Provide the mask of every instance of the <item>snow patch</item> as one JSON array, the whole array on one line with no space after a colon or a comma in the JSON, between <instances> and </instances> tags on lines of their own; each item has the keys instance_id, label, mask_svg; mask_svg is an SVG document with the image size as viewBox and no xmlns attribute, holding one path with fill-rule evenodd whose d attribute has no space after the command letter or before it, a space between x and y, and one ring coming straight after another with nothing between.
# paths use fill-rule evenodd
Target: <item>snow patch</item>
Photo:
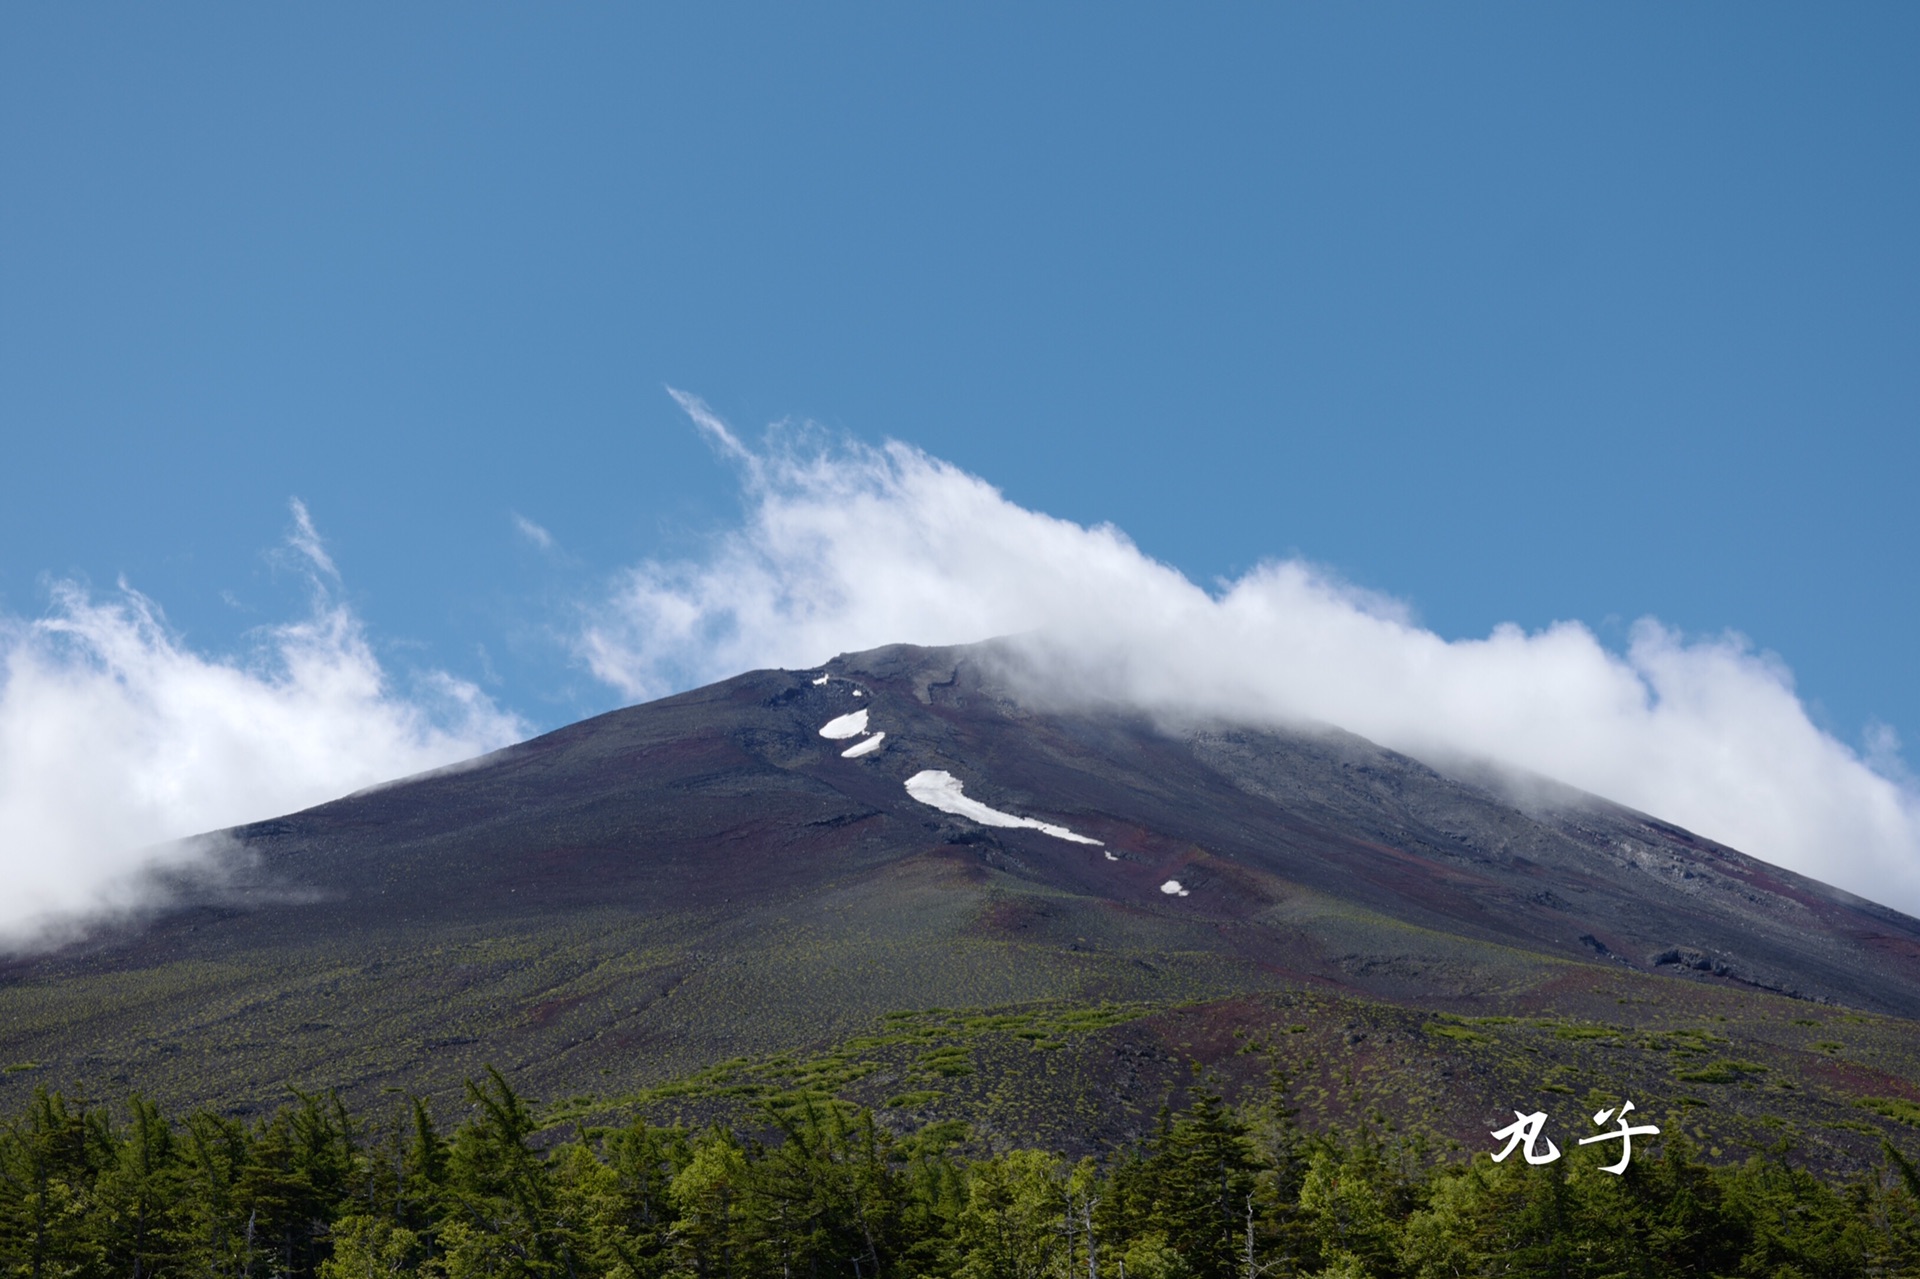
<instances>
[{"instance_id":1,"label":"snow patch","mask_svg":"<svg viewBox=\"0 0 1920 1279\"><path fill-rule=\"evenodd\" d=\"M842 740L862 735L867 731L868 710L864 709L837 717L831 720L818 731L822 737L834 740Z\"/></svg>"},{"instance_id":2,"label":"snow patch","mask_svg":"<svg viewBox=\"0 0 1920 1279\"><path fill-rule=\"evenodd\" d=\"M1105 854L1106 859L1110 861L1119 861L1118 857L1110 851L1106 851Z\"/></svg>"},{"instance_id":3,"label":"snow patch","mask_svg":"<svg viewBox=\"0 0 1920 1279\"><path fill-rule=\"evenodd\" d=\"M831 676L823 673L821 676L811 681L813 686L823 686L829 683Z\"/></svg>"},{"instance_id":4,"label":"snow patch","mask_svg":"<svg viewBox=\"0 0 1920 1279\"><path fill-rule=\"evenodd\" d=\"M906 780L905 789L917 801L986 826L1035 829L1059 839L1096 846L1102 842L1076 833L1065 827L1005 813L964 796L962 782L944 770L923 770Z\"/></svg>"},{"instance_id":5,"label":"snow patch","mask_svg":"<svg viewBox=\"0 0 1920 1279\"><path fill-rule=\"evenodd\" d=\"M878 732L847 749L841 753L843 758L853 759L868 754L878 749L886 736L886 732Z\"/></svg>"},{"instance_id":6,"label":"snow patch","mask_svg":"<svg viewBox=\"0 0 1920 1279\"><path fill-rule=\"evenodd\" d=\"M1188 890L1184 888L1177 879L1171 879L1160 885L1160 891L1166 895L1184 897L1189 895Z\"/></svg>"}]
</instances>

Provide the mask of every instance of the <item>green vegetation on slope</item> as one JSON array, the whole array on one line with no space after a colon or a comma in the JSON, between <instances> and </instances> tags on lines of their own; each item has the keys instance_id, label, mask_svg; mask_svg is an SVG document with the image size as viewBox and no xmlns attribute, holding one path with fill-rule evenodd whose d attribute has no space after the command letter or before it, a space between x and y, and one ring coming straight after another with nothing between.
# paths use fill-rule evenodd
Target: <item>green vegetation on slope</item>
<instances>
[{"instance_id":1,"label":"green vegetation on slope","mask_svg":"<svg viewBox=\"0 0 1920 1279\"><path fill-rule=\"evenodd\" d=\"M1073 1002L1046 1001L987 1009L895 1011L829 1046L736 1056L657 1084L569 1091L542 1110L542 1125L749 1125L767 1097L805 1095L871 1109L897 1135L934 1123L964 1124L978 1149L1036 1145L1080 1155L1134 1142L1150 1133L1162 1105L1183 1105L1194 1062L1208 1067L1230 1099L1255 1095L1276 1067L1294 1081L1291 1098L1308 1132L1337 1132L1365 1121L1388 1134L1419 1135L1440 1150L1477 1149L1514 1109L1543 1109L1570 1123L1588 1095L1629 1100L1721 1163L1791 1147L1798 1162L1830 1174L1856 1173L1880 1160L1883 1139L1906 1140L1920 1105L1920 1042L1900 1019L1795 1018L1804 1006L1670 984L1670 999L1626 1004L1588 989L1582 1017L1545 1016L1530 1010L1475 1016L1429 1012L1332 992L1284 992L1226 1000ZM1564 990L1548 1006L1582 1003Z\"/></svg>"}]
</instances>

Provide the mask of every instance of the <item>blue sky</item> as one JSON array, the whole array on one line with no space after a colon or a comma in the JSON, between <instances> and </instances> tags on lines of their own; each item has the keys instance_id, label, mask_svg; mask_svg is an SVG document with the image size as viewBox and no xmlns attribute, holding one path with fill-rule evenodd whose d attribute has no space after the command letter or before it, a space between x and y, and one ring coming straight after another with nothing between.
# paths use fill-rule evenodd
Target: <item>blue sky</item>
<instances>
[{"instance_id":1,"label":"blue sky","mask_svg":"<svg viewBox=\"0 0 1920 1279\"><path fill-rule=\"evenodd\" d=\"M739 480L663 389L687 388L749 437L774 418L810 419L869 443L897 437L999 486L1016 505L1119 529L1201 584L1294 554L1404 601L1448 639L1578 618L1616 648L1643 614L1697 636L1734 628L1790 665L1815 720L1849 745L1876 719L1920 740L1915 423L1920 420L1919 13L1910 6L1685 6L239 6L9 6L0 25L0 614L42 617L58 580L138 587L193 650L225 653L301 606L302 579L277 552L303 499L384 664L468 678L530 726L547 728L624 700L569 645L579 609L629 564L692 554L742 517ZM552 532L546 553L515 530L516 513Z\"/></svg>"}]
</instances>

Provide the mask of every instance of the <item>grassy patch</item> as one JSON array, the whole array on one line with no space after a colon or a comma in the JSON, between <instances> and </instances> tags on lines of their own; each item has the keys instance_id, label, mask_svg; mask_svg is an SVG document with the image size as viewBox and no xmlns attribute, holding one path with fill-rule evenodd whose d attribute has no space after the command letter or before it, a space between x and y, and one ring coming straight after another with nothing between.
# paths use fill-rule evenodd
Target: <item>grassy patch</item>
<instances>
[{"instance_id":1,"label":"grassy patch","mask_svg":"<svg viewBox=\"0 0 1920 1279\"><path fill-rule=\"evenodd\" d=\"M898 1094L888 1099L884 1104L889 1108L916 1108L926 1106L940 1100L946 1094L933 1090L920 1090Z\"/></svg>"},{"instance_id":2,"label":"grassy patch","mask_svg":"<svg viewBox=\"0 0 1920 1279\"><path fill-rule=\"evenodd\" d=\"M1490 1042L1486 1035L1462 1025L1443 1023L1430 1023L1427 1027L1429 1033L1445 1038L1461 1042L1481 1044Z\"/></svg>"},{"instance_id":3,"label":"grassy patch","mask_svg":"<svg viewBox=\"0 0 1920 1279\"><path fill-rule=\"evenodd\" d=\"M1699 1069L1676 1072L1676 1078L1686 1081L1719 1084L1730 1084L1743 1082L1752 1076L1766 1072L1767 1067L1756 1063L1733 1060L1720 1060Z\"/></svg>"},{"instance_id":4,"label":"grassy patch","mask_svg":"<svg viewBox=\"0 0 1920 1279\"><path fill-rule=\"evenodd\" d=\"M1553 1032L1556 1038L1568 1041L1577 1041L1612 1038L1619 1033L1616 1029L1607 1026L1575 1024L1561 1024L1553 1027Z\"/></svg>"},{"instance_id":5,"label":"grassy patch","mask_svg":"<svg viewBox=\"0 0 1920 1279\"><path fill-rule=\"evenodd\" d=\"M1856 1105L1890 1119L1920 1127L1920 1103L1900 1098L1880 1097L1858 1098Z\"/></svg>"}]
</instances>

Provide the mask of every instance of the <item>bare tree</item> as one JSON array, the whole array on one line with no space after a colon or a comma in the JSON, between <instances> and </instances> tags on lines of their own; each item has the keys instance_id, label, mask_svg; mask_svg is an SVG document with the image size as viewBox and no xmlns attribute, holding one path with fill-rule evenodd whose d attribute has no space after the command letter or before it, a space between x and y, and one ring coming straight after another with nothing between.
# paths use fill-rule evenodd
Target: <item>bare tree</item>
<instances>
[{"instance_id":1,"label":"bare tree","mask_svg":"<svg viewBox=\"0 0 1920 1279\"><path fill-rule=\"evenodd\" d=\"M1254 1196L1250 1193L1246 1196L1245 1209L1244 1261L1243 1279L1259 1279L1274 1268L1279 1263L1272 1261L1263 1263L1256 1261L1255 1242L1255 1219Z\"/></svg>"}]
</instances>

